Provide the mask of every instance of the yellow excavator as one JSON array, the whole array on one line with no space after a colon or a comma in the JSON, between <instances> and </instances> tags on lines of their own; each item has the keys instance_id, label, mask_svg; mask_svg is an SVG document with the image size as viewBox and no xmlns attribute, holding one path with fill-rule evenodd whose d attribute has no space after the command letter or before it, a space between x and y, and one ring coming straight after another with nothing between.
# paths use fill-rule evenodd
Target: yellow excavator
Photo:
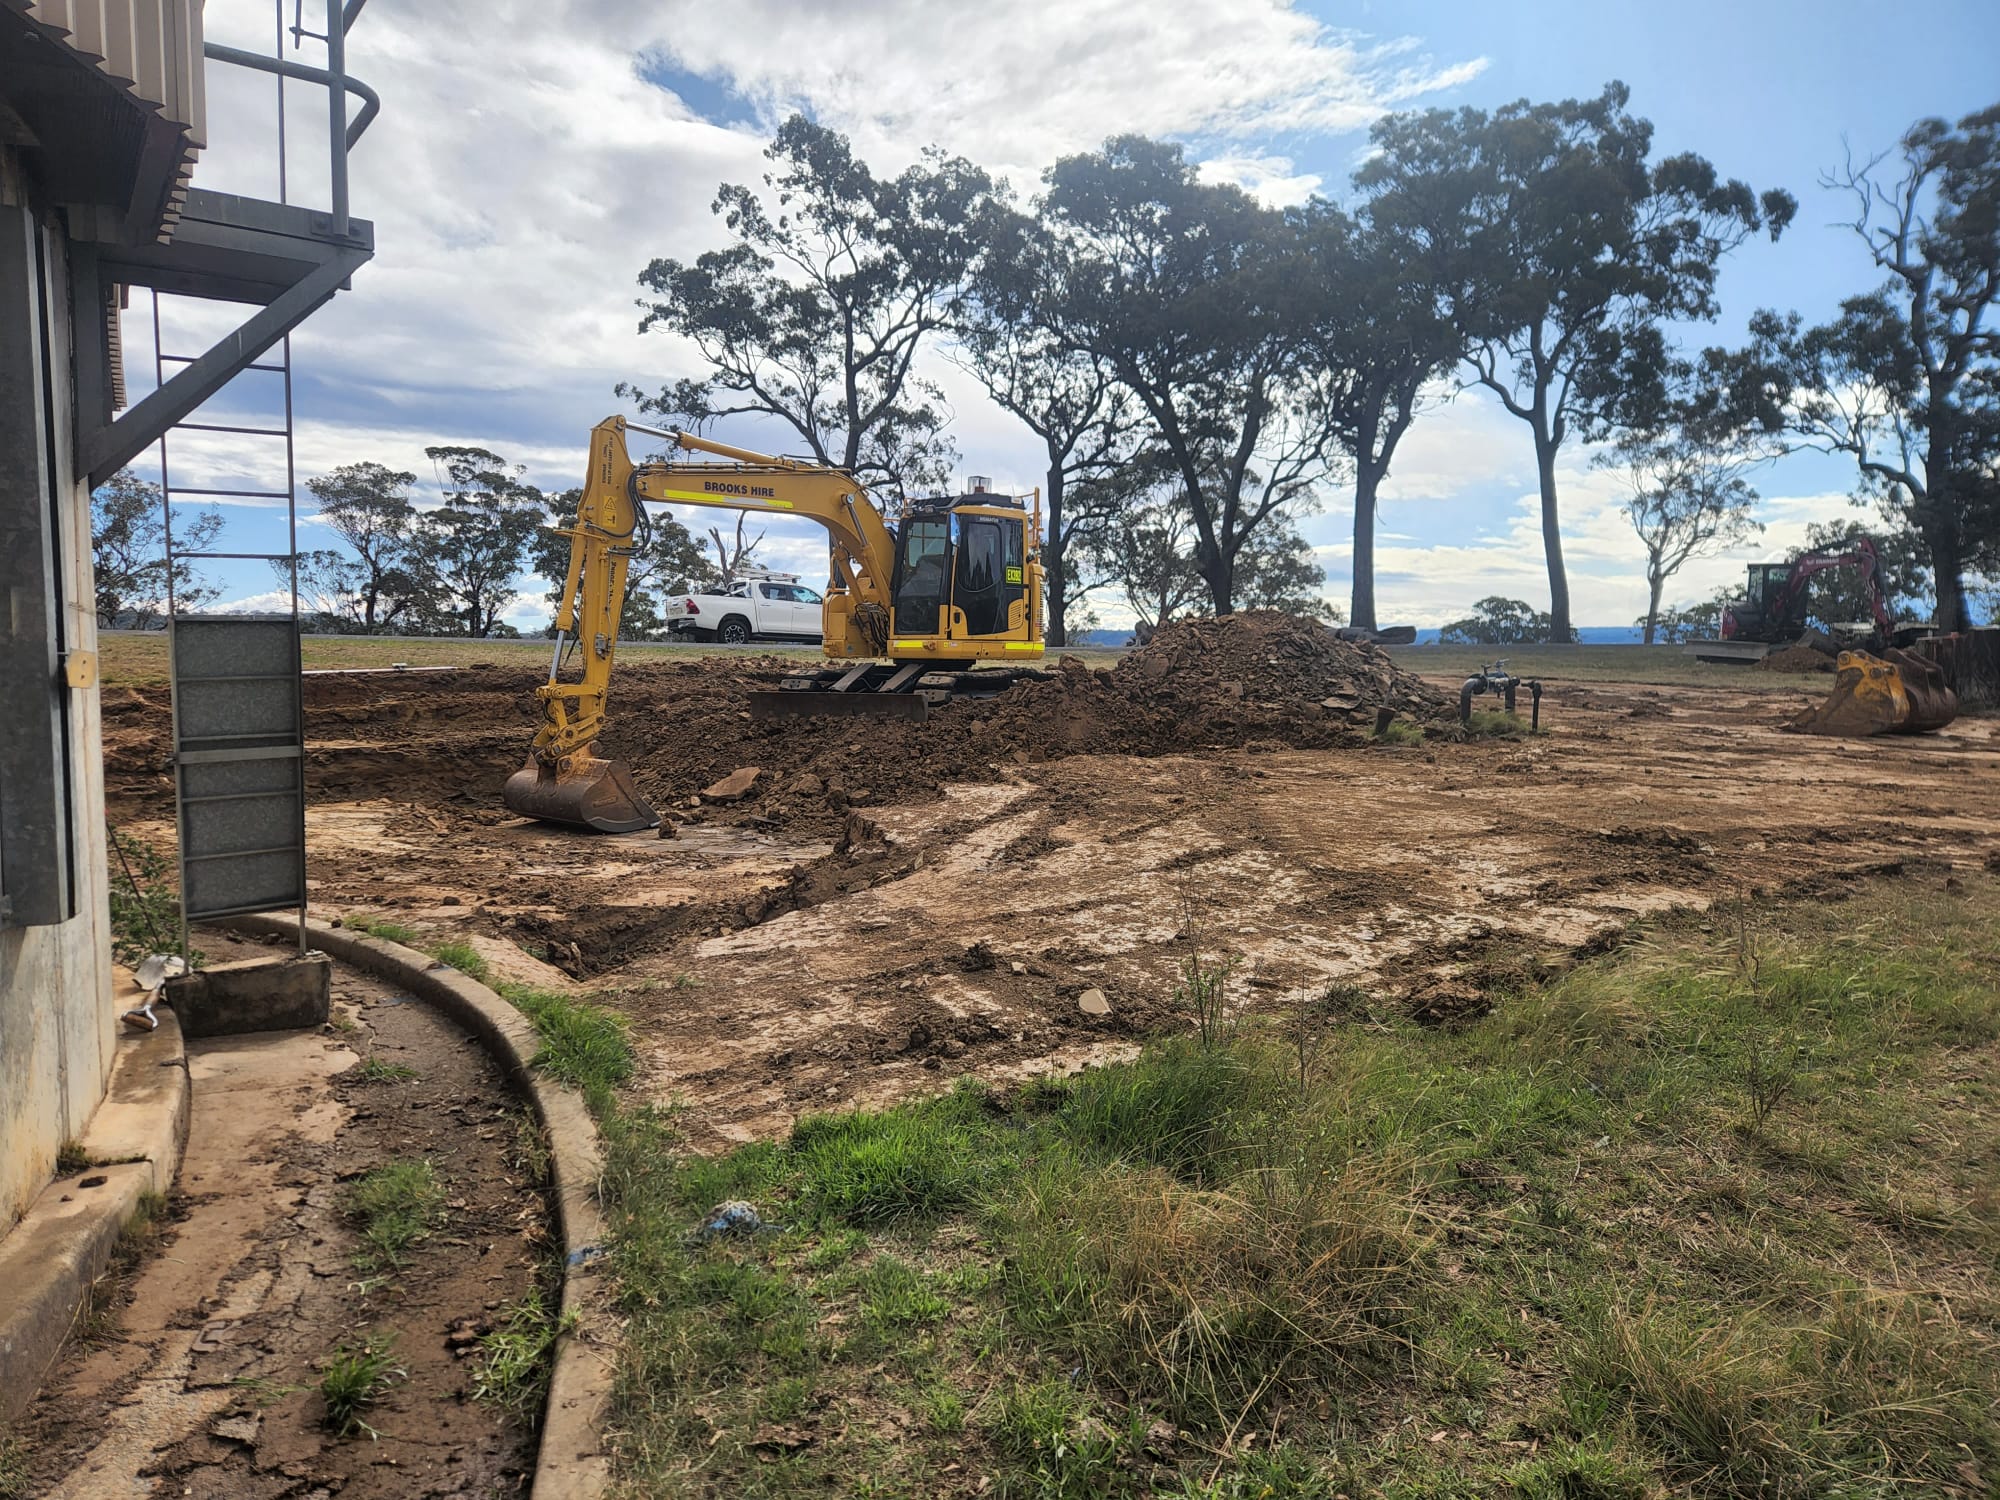
<instances>
[{"instance_id":1,"label":"yellow excavator","mask_svg":"<svg viewBox=\"0 0 2000 1500\"><path fill-rule=\"evenodd\" d=\"M536 690L544 716L525 765L505 783L503 802L518 815L618 834L656 827L660 818L634 786L627 766L597 756L630 560L643 546L647 503L715 507L813 519L830 533L830 576L822 611L823 655L834 665L787 677L775 691L750 694L752 717L821 713L858 713L921 720L935 704L1003 691L1043 657L1039 493L1030 498L985 493L912 502L892 526L859 480L839 469L735 448L690 433L645 427L612 416L593 429L589 466L574 523L560 532L572 541L548 683ZM628 431L664 440L669 456L634 464L627 453ZM564 680L566 657L582 657L580 677ZM1013 670L980 669L980 663L1014 663Z\"/></svg>"}]
</instances>

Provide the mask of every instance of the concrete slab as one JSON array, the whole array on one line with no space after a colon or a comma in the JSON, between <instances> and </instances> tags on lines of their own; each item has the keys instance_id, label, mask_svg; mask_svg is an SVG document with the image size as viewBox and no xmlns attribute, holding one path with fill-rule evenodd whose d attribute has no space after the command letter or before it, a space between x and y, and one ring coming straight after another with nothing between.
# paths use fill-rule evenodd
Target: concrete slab
<instances>
[{"instance_id":1,"label":"concrete slab","mask_svg":"<svg viewBox=\"0 0 2000 1500\"><path fill-rule=\"evenodd\" d=\"M303 1029L323 1025L330 1015L331 963L324 953L309 953L292 958L259 958L214 966L168 980L165 997L175 1010L188 1038Z\"/></svg>"}]
</instances>

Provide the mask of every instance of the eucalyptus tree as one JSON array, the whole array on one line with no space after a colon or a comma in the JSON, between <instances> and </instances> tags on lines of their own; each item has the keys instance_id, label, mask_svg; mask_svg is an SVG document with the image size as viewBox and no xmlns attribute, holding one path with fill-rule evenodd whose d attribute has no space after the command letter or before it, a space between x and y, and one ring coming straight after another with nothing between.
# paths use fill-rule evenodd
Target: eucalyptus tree
<instances>
[{"instance_id":1,"label":"eucalyptus tree","mask_svg":"<svg viewBox=\"0 0 2000 1500\"><path fill-rule=\"evenodd\" d=\"M163 621L169 592L166 550L166 505L163 487L122 468L91 494L91 534L96 616L101 626L148 629ZM190 515L176 514L178 551L206 552L224 528L223 516L210 506ZM183 611L199 610L220 596L221 589L201 582L191 562L177 556L171 569L175 604Z\"/></svg>"},{"instance_id":2,"label":"eucalyptus tree","mask_svg":"<svg viewBox=\"0 0 2000 1500\"><path fill-rule=\"evenodd\" d=\"M441 631L461 626L466 635L481 638L503 632L501 617L515 596L515 582L526 565L547 507L542 491L522 480L523 471L485 448L440 444L424 449L438 470L444 504L421 515L415 555L422 560L416 614L430 629Z\"/></svg>"},{"instance_id":3,"label":"eucalyptus tree","mask_svg":"<svg viewBox=\"0 0 2000 1500\"><path fill-rule=\"evenodd\" d=\"M337 467L306 482L318 502L317 517L348 549L318 549L301 560L301 587L311 582L325 612L338 616L366 633L389 629L413 610L421 568L413 558L418 513L409 493L418 476L369 460Z\"/></svg>"},{"instance_id":4,"label":"eucalyptus tree","mask_svg":"<svg viewBox=\"0 0 2000 1500\"><path fill-rule=\"evenodd\" d=\"M1648 607L1643 619L1644 644L1656 643L1666 583L1692 559L1728 549L1765 530L1755 513L1758 496L1747 477L1766 457L1736 433L1705 431L1699 423L1669 418L1648 428L1626 430L1597 463L1622 472L1629 490L1622 509L1646 552Z\"/></svg>"},{"instance_id":5,"label":"eucalyptus tree","mask_svg":"<svg viewBox=\"0 0 2000 1500\"><path fill-rule=\"evenodd\" d=\"M1447 290L1429 246L1392 224L1375 225L1371 211L1357 220L1317 197L1294 214L1310 274L1309 375L1335 443L1351 460L1354 503L1350 620L1356 626L1375 629L1374 550L1379 491L1398 446L1422 408L1425 390L1458 363L1465 345L1446 308Z\"/></svg>"},{"instance_id":6,"label":"eucalyptus tree","mask_svg":"<svg viewBox=\"0 0 2000 1500\"><path fill-rule=\"evenodd\" d=\"M1047 240L1035 218L1008 207L991 214L988 244L970 280L956 331L963 361L996 403L1019 419L1043 444L1045 534L1041 554L1046 580L1046 638L1050 645L1066 645L1068 606L1083 588L1077 550L1131 502L1132 486L1113 481L1132 460L1139 421L1134 401L1114 377L1108 360L1064 336L1060 305L1066 294L1062 258L1047 253Z\"/></svg>"},{"instance_id":7,"label":"eucalyptus tree","mask_svg":"<svg viewBox=\"0 0 2000 1500\"><path fill-rule=\"evenodd\" d=\"M1777 237L1797 210L1791 195L1724 179L1699 155L1682 154L1651 162L1653 126L1627 112L1628 89L1614 81L1595 99L1385 116L1371 131L1373 154L1354 176L1375 226L1423 249L1450 277L1450 314L1467 344L1470 375L1533 433L1550 592L1549 638L1571 639L1570 598L1563 558L1556 460L1566 440L1599 434L1624 411L1659 399L1667 357L1662 323L1715 316L1715 280L1722 259L1761 229Z\"/></svg>"},{"instance_id":8,"label":"eucalyptus tree","mask_svg":"<svg viewBox=\"0 0 2000 1500\"><path fill-rule=\"evenodd\" d=\"M657 327L691 342L707 369L703 376L678 380L650 396L627 384L618 388L645 409L697 427L733 415L759 414L788 424L815 459L892 488L942 482L954 456L943 433L949 414L940 390L914 368L920 350L950 324L965 275L984 240L993 184L983 169L934 149L894 178L879 177L855 155L845 136L796 114L781 124L764 155L774 164L760 188L725 183L713 205L734 240L689 262L655 258L641 274L641 333Z\"/></svg>"},{"instance_id":9,"label":"eucalyptus tree","mask_svg":"<svg viewBox=\"0 0 2000 1500\"><path fill-rule=\"evenodd\" d=\"M1239 556L1277 516L1310 503L1331 454L1329 428L1302 383L1309 290L1297 233L1285 218L1234 186L1204 182L1177 146L1130 135L1112 138L1101 150L1064 159L1047 172L1038 211L1062 293L1046 309L1053 335L1103 364L1139 407L1180 481L1196 564L1216 614L1235 608Z\"/></svg>"},{"instance_id":10,"label":"eucalyptus tree","mask_svg":"<svg viewBox=\"0 0 2000 1500\"><path fill-rule=\"evenodd\" d=\"M1751 347L1733 359L1714 355L1768 424L1799 446L1850 457L1858 467L1863 494L1876 499L1890 520L1921 535L1935 592L1937 628L1946 632L1968 627L1964 577L1968 569L1992 571L2000 561L2000 324L2000 104L1950 124L1936 118L1914 124L1896 149L1822 179L1823 185L1847 195L1854 213L1849 226L1886 279L1876 290L1848 299L1832 322L1805 328L1797 315L1763 311L1753 319Z\"/></svg>"}]
</instances>

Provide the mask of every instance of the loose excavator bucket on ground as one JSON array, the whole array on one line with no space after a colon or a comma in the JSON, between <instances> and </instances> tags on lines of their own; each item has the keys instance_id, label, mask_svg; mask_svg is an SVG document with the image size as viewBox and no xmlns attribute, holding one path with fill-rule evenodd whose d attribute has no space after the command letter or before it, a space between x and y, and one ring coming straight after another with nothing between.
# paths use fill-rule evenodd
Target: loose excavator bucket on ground
<instances>
[{"instance_id":1,"label":"loose excavator bucket on ground","mask_svg":"<svg viewBox=\"0 0 2000 1500\"><path fill-rule=\"evenodd\" d=\"M621 762L597 757L592 744L550 766L532 754L524 766L508 779L502 792L505 807L520 816L616 834L657 828L661 818L635 787L629 769Z\"/></svg>"},{"instance_id":2,"label":"loose excavator bucket on ground","mask_svg":"<svg viewBox=\"0 0 2000 1500\"><path fill-rule=\"evenodd\" d=\"M1859 650L1839 654L1835 687L1825 703L1804 712L1788 726L1794 731L1844 737L1867 737L1889 733L1935 732L1952 722L1957 713L1957 699L1937 665L1910 652L1889 647L1879 656Z\"/></svg>"}]
</instances>

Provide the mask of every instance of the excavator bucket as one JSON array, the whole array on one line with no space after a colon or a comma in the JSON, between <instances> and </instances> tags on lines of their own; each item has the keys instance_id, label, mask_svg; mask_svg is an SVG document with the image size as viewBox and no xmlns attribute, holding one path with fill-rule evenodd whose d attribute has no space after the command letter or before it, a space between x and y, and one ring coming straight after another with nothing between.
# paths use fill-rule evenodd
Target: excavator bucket
<instances>
[{"instance_id":1,"label":"excavator bucket","mask_svg":"<svg viewBox=\"0 0 2000 1500\"><path fill-rule=\"evenodd\" d=\"M593 744L564 759L554 768L531 755L524 767L508 779L503 790L504 806L519 816L611 833L628 833L658 827L661 818L637 790L624 763L597 757Z\"/></svg>"},{"instance_id":2,"label":"excavator bucket","mask_svg":"<svg viewBox=\"0 0 2000 1500\"><path fill-rule=\"evenodd\" d=\"M1842 652L1838 658L1835 687L1825 703L1804 712L1788 726L1796 731L1843 737L1867 737L1888 733L1922 733L1940 730L1957 716L1957 699L1937 665L1908 651L1890 647L1879 656L1860 651Z\"/></svg>"}]
</instances>

